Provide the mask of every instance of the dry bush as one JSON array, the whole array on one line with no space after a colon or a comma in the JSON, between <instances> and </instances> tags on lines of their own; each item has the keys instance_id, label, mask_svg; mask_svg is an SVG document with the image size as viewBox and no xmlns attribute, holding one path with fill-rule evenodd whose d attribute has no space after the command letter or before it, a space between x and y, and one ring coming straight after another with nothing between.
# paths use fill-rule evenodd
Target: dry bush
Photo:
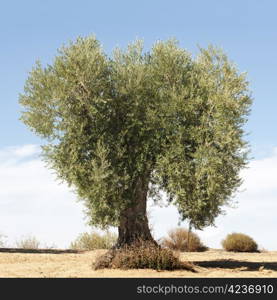
<instances>
[{"instance_id":1,"label":"dry bush","mask_svg":"<svg viewBox=\"0 0 277 300\"><path fill-rule=\"evenodd\" d=\"M165 249L151 243L146 242L142 243L138 243L115 250L116 249L111 250L106 254L102 256L97 259L94 265L94 269L110 268L129 269L145 269L166 270L170 270L183 269L187 270L194 271L193 265L189 263L180 261L178 256L169 249Z\"/></svg>"},{"instance_id":2,"label":"dry bush","mask_svg":"<svg viewBox=\"0 0 277 300\"><path fill-rule=\"evenodd\" d=\"M112 262L115 256L117 251L119 251L120 250L110 249L108 252L103 255L104 254L97 255L94 262L93 261L92 268L95 270L103 269L108 268L112 268Z\"/></svg>"},{"instance_id":3,"label":"dry bush","mask_svg":"<svg viewBox=\"0 0 277 300\"><path fill-rule=\"evenodd\" d=\"M16 246L17 248L30 249L38 249L40 244L36 237L32 236L26 236L28 237L24 237L20 240L16 241Z\"/></svg>"},{"instance_id":4,"label":"dry bush","mask_svg":"<svg viewBox=\"0 0 277 300\"><path fill-rule=\"evenodd\" d=\"M240 233L231 233L233 234L228 234L226 238L222 241L222 245L223 247L226 251L243 252L256 252L258 248L257 244L252 238L247 235Z\"/></svg>"},{"instance_id":5,"label":"dry bush","mask_svg":"<svg viewBox=\"0 0 277 300\"><path fill-rule=\"evenodd\" d=\"M80 234L78 238L73 242L71 243L70 248L70 249L81 250L86 250L105 249L109 249L115 244L117 239L117 235L113 233L107 232L103 234L102 235L96 232L92 232L90 233L86 233Z\"/></svg>"},{"instance_id":6,"label":"dry bush","mask_svg":"<svg viewBox=\"0 0 277 300\"><path fill-rule=\"evenodd\" d=\"M166 248L176 251L197 252L203 251L207 250L207 247L203 245L196 233L190 232L186 229L182 228L177 228L168 232L168 237L163 238L161 241L161 245Z\"/></svg>"}]
</instances>

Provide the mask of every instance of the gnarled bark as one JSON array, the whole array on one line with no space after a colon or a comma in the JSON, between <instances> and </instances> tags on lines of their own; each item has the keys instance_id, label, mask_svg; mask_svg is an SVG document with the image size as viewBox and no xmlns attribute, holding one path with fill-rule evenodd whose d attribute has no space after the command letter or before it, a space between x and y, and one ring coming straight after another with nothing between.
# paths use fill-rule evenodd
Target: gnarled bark
<instances>
[{"instance_id":1,"label":"gnarled bark","mask_svg":"<svg viewBox=\"0 0 277 300\"><path fill-rule=\"evenodd\" d=\"M120 223L118 229L118 240L116 246L118 249L126 245L130 245L135 242L140 241L144 241L151 242L156 245L157 245L151 234L149 227L147 215L146 211L147 203L148 182L145 182L143 179L139 178L137 182L136 187L134 193L135 196L132 202L132 204L122 211L120 219Z\"/></svg>"}]
</instances>

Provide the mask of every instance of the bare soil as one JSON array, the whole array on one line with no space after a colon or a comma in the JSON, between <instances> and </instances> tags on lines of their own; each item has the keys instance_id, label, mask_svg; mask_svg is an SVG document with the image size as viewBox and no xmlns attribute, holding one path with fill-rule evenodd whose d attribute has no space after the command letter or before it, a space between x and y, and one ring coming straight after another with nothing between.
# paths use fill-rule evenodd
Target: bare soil
<instances>
[{"instance_id":1,"label":"bare soil","mask_svg":"<svg viewBox=\"0 0 277 300\"><path fill-rule=\"evenodd\" d=\"M257 253L236 253L223 251L223 250L212 249L205 252L186 252L180 254L180 259L195 263L196 274L186 270L166 271L157 271L148 269L122 270L116 269L92 270L92 264L98 255L104 254L106 250L98 250L79 253L4 253L0 253L0 278L15 277L44 277L48 278L53 277L60 277L64 278L75 277L89 278L110 277L208 277L273 277L277 278L277 251Z\"/></svg>"}]
</instances>

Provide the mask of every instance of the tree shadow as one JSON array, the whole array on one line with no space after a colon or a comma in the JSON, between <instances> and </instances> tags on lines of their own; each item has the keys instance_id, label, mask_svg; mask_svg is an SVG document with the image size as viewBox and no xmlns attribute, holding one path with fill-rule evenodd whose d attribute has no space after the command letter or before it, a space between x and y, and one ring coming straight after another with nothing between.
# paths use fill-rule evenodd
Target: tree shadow
<instances>
[{"instance_id":1,"label":"tree shadow","mask_svg":"<svg viewBox=\"0 0 277 300\"><path fill-rule=\"evenodd\" d=\"M220 259L222 260L206 261L193 261L194 264L201 267L208 268L217 268L232 269L236 269L241 268L242 270L240 271L257 271L261 268L263 268L269 270L277 271L277 262L254 262L235 260L231 259L225 260L227 259Z\"/></svg>"},{"instance_id":2,"label":"tree shadow","mask_svg":"<svg viewBox=\"0 0 277 300\"><path fill-rule=\"evenodd\" d=\"M0 248L0 253L27 253L50 254L56 254L75 253L81 253L86 252L81 250L65 249L32 249L14 248Z\"/></svg>"}]
</instances>

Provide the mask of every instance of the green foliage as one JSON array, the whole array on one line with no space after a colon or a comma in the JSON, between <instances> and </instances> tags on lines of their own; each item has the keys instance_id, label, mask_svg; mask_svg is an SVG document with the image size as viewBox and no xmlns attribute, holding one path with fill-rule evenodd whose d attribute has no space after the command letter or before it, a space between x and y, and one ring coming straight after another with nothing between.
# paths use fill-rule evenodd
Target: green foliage
<instances>
[{"instance_id":1,"label":"green foliage","mask_svg":"<svg viewBox=\"0 0 277 300\"><path fill-rule=\"evenodd\" d=\"M168 200L177 206L182 220L188 219L196 229L213 224L215 217L222 213L222 206L230 203L231 197L241 183L239 176L240 169L245 166L247 159L246 143L243 139L243 126L246 120L251 102L244 74L240 74L222 51L211 46L206 49L200 49L200 53L195 59L174 40L156 42L149 52L144 53L142 42L138 41L129 45L126 51L116 49L111 57L107 57L95 37L78 38L60 50L52 65L44 67L39 63L32 69L26 82L24 92L20 97L20 102L24 109L21 119L29 127L48 142L43 148L44 157L50 168L55 169L59 178L74 187L80 199L84 202L90 225L105 228L111 225L118 226L121 212L134 202L136 184L141 177L149 184L148 194L157 199L161 189L167 192Z\"/></svg>"},{"instance_id":2,"label":"green foliage","mask_svg":"<svg viewBox=\"0 0 277 300\"><path fill-rule=\"evenodd\" d=\"M202 244L200 239L196 233L190 232L187 230L183 228L177 228L168 232L168 237L163 238L161 244L164 247L168 248L172 250L191 252L198 252L207 250L207 247L206 247Z\"/></svg>"},{"instance_id":3,"label":"green foliage","mask_svg":"<svg viewBox=\"0 0 277 300\"><path fill-rule=\"evenodd\" d=\"M133 269L147 269L164 270L168 270L185 269L193 271L193 266L188 263L180 261L177 255L170 250L159 247L150 243L144 242L146 243L134 244L130 246L126 246L121 249L117 250L113 250L103 256L99 257L94 266L95 269L108 268Z\"/></svg>"},{"instance_id":4,"label":"green foliage","mask_svg":"<svg viewBox=\"0 0 277 300\"><path fill-rule=\"evenodd\" d=\"M40 244L40 243L36 237L30 236L22 237L22 239L17 241L16 242L16 246L17 248L30 249L38 249Z\"/></svg>"},{"instance_id":5,"label":"green foliage","mask_svg":"<svg viewBox=\"0 0 277 300\"><path fill-rule=\"evenodd\" d=\"M102 235L96 232L92 232L90 233L86 233L80 234L78 238L73 242L71 244L69 249L84 250L107 249L110 249L115 244L117 239L117 235L112 233L108 232Z\"/></svg>"},{"instance_id":6,"label":"green foliage","mask_svg":"<svg viewBox=\"0 0 277 300\"><path fill-rule=\"evenodd\" d=\"M234 233L227 235L227 237L222 242L222 246L226 251L243 252L256 252L258 248L257 244L252 238L247 235L240 233Z\"/></svg>"}]
</instances>

